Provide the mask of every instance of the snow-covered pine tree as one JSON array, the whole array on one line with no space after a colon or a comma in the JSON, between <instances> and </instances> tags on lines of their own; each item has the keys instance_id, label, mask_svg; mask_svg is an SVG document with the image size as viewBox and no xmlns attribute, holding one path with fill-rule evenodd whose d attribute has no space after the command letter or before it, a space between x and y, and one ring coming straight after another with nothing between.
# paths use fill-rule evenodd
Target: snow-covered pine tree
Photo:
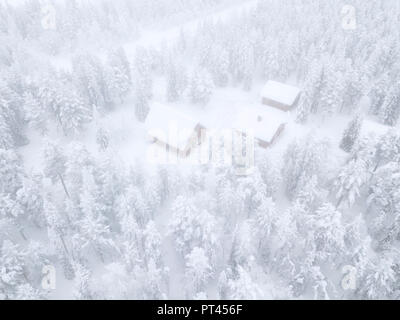
<instances>
[{"instance_id":1,"label":"snow-covered pine tree","mask_svg":"<svg viewBox=\"0 0 400 320\"><path fill-rule=\"evenodd\" d=\"M22 107L23 103L22 99L19 94L10 89L8 85L0 78L0 128L1 132L5 136L0 138L0 141L3 147L11 148L15 146L20 146L26 143L26 139L23 128L24 122L22 111Z\"/></svg>"},{"instance_id":2,"label":"snow-covered pine tree","mask_svg":"<svg viewBox=\"0 0 400 320\"><path fill-rule=\"evenodd\" d=\"M285 164L282 169L285 183L286 185L286 193L290 198L294 198L298 193L303 183L313 176L318 176L323 166L326 155L326 144L322 141L315 141L310 136L301 142L294 142L288 146L285 156Z\"/></svg>"},{"instance_id":3,"label":"snow-covered pine tree","mask_svg":"<svg viewBox=\"0 0 400 320\"><path fill-rule=\"evenodd\" d=\"M383 123L387 125L394 126L396 125L400 116L400 81L393 84L388 91L381 108L380 114L380 118Z\"/></svg>"},{"instance_id":4,"label":"snow-covered pine tree","mask_svg":"<svg viewBox=\"0 0 400 320\"><path fill-rule=\"evenodd\" d=\"M377 80L376 80L374 85L368 93L368 95L371 99L371 103L370 112L375 115L379 115L381 111L381 108L385 100L385 98L390 78L388 74L384 74L382 77Z\"/></svg>"},{"instance_id":5,"label":"snow-covered pine tree","mask_svg":"<svg viewBox=\"0 0 400 320\"><path fill-rule=\"evenodd\" d=\"M140 122L144 122L146 118L149 111L149 101L152 97L152 85L151 64L148 52L144 48L139 48L136 54L133 68L134 72L133 79L134 96L135 114L137 118Z\"/></svg>"},{"instance_id":6,"label":"snow-covered pine tree","mask_svg":"<svg viewBox=\"0 0 400 320\"><path fill-rule=\"evenodd\" d=\"M79 263L75 263L74 266L74 271L75 275L74 282L73 295L74 299L81 300L90 300L94 298L94 293L92 292L91 283L91 278L92 274L89 269L85 266Z\"/></svg>"},{"instance_id":7,"label":"snow-covered pine tree","mask_svg":"<svg viewBox=\"0 0 400 320\"><path fill-rule=\"evenodd\" d=\"M340 146L344 151L349 152L351 151L354 145L360 134L361 129L362 125L363 119L362 115L358 112L348 125L343 134L342 140L341 141Z\"/></svg>"},{"instance_id":8,"label":"snow-covered pine tree","mask_svg":"<svg viewBox=\"0 0 400 320\"><path fill-rule=\"evenodd\" d=\"M263 293L261 289L257 283L251 278L251 274L242 267L240 266L238 267L237 276L233 279L229 279L228 282L229 294L228 292L229 299L238 300L247 299L251 300L260 299L263 297Z\"/></svg>"},{"instance_id":9,"label":"snow-covered pine tree","mask_svg":"<svg viewBox=\"0 0 400 320\"><path fill-rule=\"evenodd\" d=\"M267 254L266 246L269 242L269 238L272 234L277 213L276 206L274 202L271 198L268 198L264 200L263 199L256 211L255 223L254 225L258 240L258 247L261 251L263 256Z\"/></svg>"},{"instance_id":10,"label":"snow-covered pine tree","mask_svg":"<svg viewBox=\"0 0 400 320\"><path fill-rule=\"evenodd\" d=\"M80 91L85 101L84 103L90 106L96 106L104 110L108 110L112 108L112 102L111 104L107 85L106 76L104 68L100 60L90 54L77 55L73 60L73 74L76 86Z\"/></svg>"},{"instance_id":11,"label":"snow-covered pine tree","mask_svg":"<svg viewBox=\"0 0 400 320\"><path fill-rule=\"evenodd\" d=\"M213 90L213 85L211 77L209 73L204 69L200 69L193 73L190 82L190 98L193 103L203 105L203 106L207 104L211 98Z\"/></svg>"},{"instance_id":12,"label":"snow-covered pine tree","mask_svg":"<svg viewBox=\"0 0 400 320\"><path fill-rule=\"evenodd\" d=\"M352 159L346 164L342 167L334 184L334 189L336 190L337 206L338 207L344 202L347 206L351 207L360 196L363 188L368 178L368 169L366 161L360 158L358 159Z\"/></svg>"},{"instance_id":13,"label":"snow-covered pine tree","mask_svg":"<svg viewBox=\"0 0 400 320\"><path fill-rule=\"evenodd\" d=\"M114 250L115 247L113 239L111 237L110 226L105 216L104 217L99 209L101 205L100 199L96 198L97 192L97 187L91 172L86 169L83 175L83 179L82 190L80 196L80 207L82 214L81 220L77 222L77 227L79 227L80 232L83 242L83 247L90 247L94 250L101 260L103 262L105 262L105 257Z\"/></svg>"},{"instance_id":14,"label":"snow-covered pine tree","mask_svg":"<svg viewBox=\"0 0 400 320\"><path fill-rule=\"evenodd\" d=\"M374 236L380 241L386 242L386 245L394 242L400 233L400 207L399 203L400 199L400 195L398 191L400 187L400 165L396 162L389 162L389 163L381 167L377 170L370 183L369 195L368 197L369 211L375 215L375 222L371 229L372 229Z\"/></svg>"},{"instance_id":15,"label":"snow-covered pine tree","mask_svg":"<svg viewBox=\"0 0 400 320\"><path fill-rule=\"evenodd\" d=\"M56 101L58 114L56 115L59 120L59 123L65 135L70 134L78 134L83 128L84 124L88 123L92 118L92 110L80 97L74 90L70 88L67 93L66 88L60 88L57 95Z\"/></svg>"},{"instance_id":16,"label":"snow-covered pine tree","mask_svg":"<svg viewBox=\"0 0 400 320\"><path fill-rule=\"evenodd\" d=\"M395 289L396 277L395 266L393 260L388 257L382 256L370 262L365 275L361 281L360 281L363 285L358 288L357 291L358 296L362 299L376 300L377 299L391 299L393 293Z\"/></svg>"},{"instance_id":17,"label":"snow-covered pine tree","mask_svg":"<svg viewBox=\"0 0 400 320\"><path fill-rule=\"evenodd\" d=\"M14 140L12 134L12 133L6 119L3 115L4 114L0 113L0 148L5 150L10 149L14 147Z\"/></svg>"},{"instance_id":18,"label":"snow-covered pine tree","mask_svg":"<svg viewBox=\"0 0 400 320\"><path fill-rule=\"evenodd\" d=\"M43 134L47 131L47 119L48 115L45 108L43 106L33 94L27 93L24 97L24 106L25 118L30 124L34 128Z\"/></svg>"},{"instance_id":19,"label":"snow-covered pine tree","mask_svg":"<svg viewBox=\"0 0 400 320\"><path fill-rule=\"evenodd\" d=\"M157 265L155 266L160 266L162 261L161 252L161 244L162 239L154 221L150 221L146 226L143 232L144 254L145 259L147 264L152 260Z\"/></svg>"},{"instance_id":20,"label":"snow-covered pine tree","mask_svg":"<svg viewBox=\"0 0 400 320\"><path fill-rule=\"evenodd\" d=\"M389 130L379 138L377 143L376 150L377 148L376 155L376 162L375 167L373 171L374 173L378 169L380 165L384 165L391 161L400 161L400 132L395 128Z\"/></svg>"},{"instance_id":21,"label":"snow-covered pine tree","mask_svg":"<svg viewBox=\"0 0 400 320\"><path fill-rule=\"evenodd\" d=\"M19 245L13 243L9 240L4 240L0 245L0 295L3 299L8 300L6 299L12 300L17 298L18 290L19 286L27 284L26 274L24 262L25 254Z\"/></svg>"},{"instance_id":22,"label":"snow-covered pine tree","mask_svg":"<svg viewBox=\"0 0 400 320\"><path fill-rule=\"evenodd\" d=\"M338 112L342 112L343 98L343 94L344 86L342 82L342 78L341 71L336 69L334 65L330 62L325 65L323 79L323 83L320 94L320 99L319 103L318 110L324 118L329 117Z\"/></svg>"},{"instance_id":23,"label":"snow-covered pine tree","mask_svg":"<svg viewBox=\"0 0 400 320\"><path fill-rule=\"evenodd\" d=\"M29 220L35 224L36 226L40 228L44 226L45 220L43 202L43 197L42 193L43 189L42 179L42 175L34 175L30 177L26 177L23 181L23 187L17 191L16 198L18 202L26 213Z\"/></svg>"},{"instance_id":24,"label":"snow-covered pine tree","mask_svg":"<svg viewBox=\"0 0 400 320\"><path fill-rule=\"evenodd\" d=\"M130 69L130 65L122 46L116 50L109 52L108 57L108 68L106 74L106 82L108 87L108 91L110 94L110 98L115 102L119 101L122 103L124 99L129 92L131 87L131 81L132 79Z\"/></svg>"},{"instance_id":25,"label":"snow-covered pine tree","mask_svg":"<svg viewBox=\"0 0 400 320\"><path fill-rule=\"evenodd\" d=\"M22 165L22 160L18 154L13 150L8 150L0 149L0 164L1 162L0 171L0 194L10 195L14 197L18 189L22 188L23 169Z\"/></svg>"},{"instance_id":26,"label":"snow-covered pine tree","mask_svg":"<svg viewBox=\"0 0 400 320\"><path fill-rule=\"evenodd\" d=\"M64 176L66 168L66 158L64 154L63 155L63 150L54 143L49 141L48 140L43 151L44 155L44 175L52 180L53 184L54 183L59 180L62 185L66 195L69 197L70 196L66 185Z\"/></svg>"},{"instance_id":27,"label":"snow-covered pine tree","mask_svg":"<svg viewBox=\"0 0 400 320\"><path fill-rule=\"evenodd\" d=\"M306 75L305 81L303 87L304 88L301 94L298 106L296 112L296 121L300 123L305 123L308 119L311 113L315 113L318 104L319 94L320 90L322 86L322 81L323 69L321 64L319 60L314 60L311 64L309 70Z\"/></svg>"},{"instance_id":28,"label":"snow-covered pine tree","mask_svg":"<svg viewBox=\"0 0 400 320\"><path fill-rule=\"evenodd\" d=\"M211 48L211 52L210 56L209 67L210 72L213 78L214 84L219 87L224 87L228 84L229 78L229 54L227 50L221 45L217 44Z\"/></svg>"},{"instance_id":29,"label":"snow-covered pine tree","mask_svg":"<svg viewBox=\"0 0 400 320\"><path fill-rule=\"evenodd\" d=\"M309 246L315 246L316 254L316 258L321 259L318 261L325 261L329 260L333 263L340 263L337 259L342 257L345 250L344 235L345 237L345 228L342 221L342 214L338 211L337 211L333 205L329 203L325 203L313 214L307 215L306 220L307 226L310 231L308 235Z\"/></svg>"},{"instance_id":30,"label":"snow-covered pine tree","mask_svg":"<svg viewBox=\"0 0 400 320\"><path fill-rule=\"evenodd\" d=\"M189 290L192 289L196 293L205 289L205 286L212 275L213 271L208 258L203 248L194 247L190 253L185 257L186 263L186 272L185 270L187 280L191 287Z\"/></svg>"}]
</instances>

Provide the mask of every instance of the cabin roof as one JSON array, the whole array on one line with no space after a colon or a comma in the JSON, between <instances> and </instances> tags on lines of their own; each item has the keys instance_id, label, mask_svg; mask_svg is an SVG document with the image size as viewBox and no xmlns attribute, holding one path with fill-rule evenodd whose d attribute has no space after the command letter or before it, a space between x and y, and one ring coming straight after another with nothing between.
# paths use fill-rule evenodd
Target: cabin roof
<instances>
[{"instance_id":1,"label":"cabin roof","mask_svg":"<svg viewBox=\"0 0 400 320\"><path fill-rule=\"evenodd\" d=\"M178 149L182 150L186 148L188 141L192 136L195 129L199 124L199 122L174 109L155 102L151 107L146 119L145 124L146 129L149 135Z\"/></svg>"},{"instance_id":2,"label":"cabin roof","mask_svg":"<svg viewBox=\"0 0 400 320\"><path fill-rule=\"evenodd\" d=\"M249 132L253 133L255 138L260 139L266 142L271 142L279 128L283 124L287 123L287 115L277 110L276 112L270 110L266 110L261 107L256 107L252 108L248 108L244 110L238 114L234 123L234 129L244 132Z\"/></svg>"},{"instance_id":3,"label":"cabin roof","mask_svg":"<svg viewBox=\"0 0 400 320\"><path fill-rule=\"evenodd\" d=\"M296 87L278 82L270 80L266 84L263 88L261 94L263 98L266 98L289 106L293 105L297 98L300 92L300 89Z\"/></svg>"}]
</instances>

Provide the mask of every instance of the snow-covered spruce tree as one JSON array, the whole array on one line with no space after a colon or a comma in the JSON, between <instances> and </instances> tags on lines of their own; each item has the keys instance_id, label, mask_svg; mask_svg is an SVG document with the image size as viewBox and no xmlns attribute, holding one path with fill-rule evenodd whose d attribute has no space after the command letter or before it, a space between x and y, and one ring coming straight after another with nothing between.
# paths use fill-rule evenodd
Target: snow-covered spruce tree
<instances>
[{"instance_id":1,"label":"snow-covered spruce tree","mask_svg":"<svg viewBox=\"0 0 400 320\"><path fill-rule=\"evenodd\" d=\"M342 106L347 106L347 108L356 107L359 103L363 93L363 87L360 72L358 68L353 65L351 60L346 60L346 69L344 72L344 76L346 80L344 91L344 105ZM344 111L348 112L352 112L353 110L349 109Z\"/></svg>"},{"instance_id":2,"label":"snow-covered spruce tree","mask_svg":"<svg viewBox=\"0 0 400 320\"><path fill-rule=\"evenodd\" d=\"M318 98L319 98L318 94L320 89L322 85L322 67L320 61L313 61L307 74L303 87L303 91L301 94L298 106L296 110L296 121L300 123L305 123L308 119L309 115L315 111Z\"/></svg>"},{"instance_id":3,"label":"snow-covered spruce tree","mask_svg":"<svg viewBox=\"0 0 400 320\"><path fill-rule=\"evenodd\" d=\"M84 99L86 104L90 106L95 106L105 110L110 110L112 107L110 96L107 85L106 77L106 73L100 60L93 56L88 54L77 55L73 60L73 71L74 81L81 94Z\"/></svg>"},{"instance_id":4,"label":"snow-covered spruce tree","mask_svg":"<svg viewBox=\"0 0 400 320\"><path fill-rule=\"evenodd\" d=\"M262 201L267 198L267 188L259 172L256 168L255 171L252 175L248 176L238 179L237 191L239 198L241 201L241 210L247 218L251 217L254 213L255 209L259 206Z\"/></svg>"},{"instance_id":5,"label":"snow-covered spruce tree","mask_svg":"<svg viewBox=\"0 0 400 320\"><path fill-rule=\"evenodd\" d=\"M91 282L92 278L92 274L90 270L85 266L79 263L74 263L74 270L75 276L73 286L73 295L74 299L79 300L90 300L94 298L94 294L92 291L92 284Z\"/></svg>"},{"instance_id":6,"label":"snow-covered spruce tree","mask_svg":"<svg viewBox=\"0 0 400 320\"><path fill-rule=\"evenodd\" d=\"M400 161L400 132L395 128L389 130L378 139L376 147L376 163L373 172L374 172L380 167L378 166L384 165L391 161Z\"/></svg>"},{"instance_id":7,"label":"snow-covered spruce tree","mask_svg":"<svg viewBox=\"0 0 400 320\"><path fill-rule=\"evenodd\" d=\"M211 256L216 256L213 254L218 248L218 234L216 229L217 225L215 217L206 211L205 210L201 211L197 207L192 199L186 199L182 196L178 196L174 202L171 209L173 215L172 220L169 226L169 232L173 235L178 251L185 255L189 253L195 246L200 247L205 249L207 254Z\"/></svg>"},{"instance_id":8,"label":"snow-covered spruce tree","mask_svg":"<svg viewBox=\"0 0 400 320\"><path fill-rule=\"evenodd\" d=\"M5 300L10 299L10 300L15 299L18 291L18 287L22 285L26 285L27 281L25 277L25 268L24 263L25 253L22 251L20 246L11 242L10 240L4 240L0 245L0 294L1 298Z\"/></svg>"},{"instance_id":9,"label":"snow-covered spruce tree","mask_svg":"<svg viewBox=\"0 0 400 320\"><path fill-rule=\"evenodd\" d=\"M390 79L389 74L384 74L380 79L376 80L374 85L368 93L368 97L369 96L371 100L371 104L370 111L373 115L379 115L385 99L387 93L387 89L389 85L389 81Z\"/></svg>"},{"instance_id":10,"label":"snow-covered spruce tree","mask_svg":"<svg viewBox=\"0 0 400 320\"><path fill-rule=\"evenodd\" d=\"M380 112L380 118L383 123L387 125L394 126L396 125L400 116L400 82L396 82L398 83L394 83L387 93Z\"/></svg>"},{"instance_id":11,"label":"snow-covered spruce tree","mask_svg":"<svg viewBox=\"0 0 400 320\"><path fill-rule=\"evenodd\" d=\"M7 128L6 133L7 135L11 135L12 139L12 146L8 147L19 146L26 144L27 140L24 133L24 121L22 109L23 103L22 95L15 91L5 82L0 77L0 113L2 120L0 118L0 121L5 122L0 126Z\"/></svg>"},{"instance_id":12,"label":"snow-covered spruce tree","mask_svg":"<svg viewBox=\"0 0 400 320\"><path fill-rule=\"evenodd\" d=\"M155 221L150 221L146 226L143 232L144 254L145 259L148 266L152 260L156 266L160 266L162 262L161 251L161 244L162 239L160 234L154 222Z\"/></svg>"},{"instance_id":13,"label":"snow-covered spruce tree","mask_svg":"<svg viewBox=\"0 0 400 320\"><path fill-rule=\"evenodd\" d=\"M60 88L57 95L56 101L57 109L57 113L56 115L59 121L59 123L65 135L70 134L78 134L83 128L84 124L88 123L92 118L92 110L80 97L77 92L70 88L67 92L65 88Z\"/></svg>"},{"instance_id":14,"label":"snow-covered spruce tree","mask_svg":"<svg viewBox=\"0 0 400 320\"><path fill-rule=\"evenodd\" d=\"M126 56L126 54L122 47L114 51L110 51L108 55L108 68L105 75L106 77L106 82L110 96L114 103L119 101L122 103L124 99L129 92L131 88L131 83L132 79L130 69L130 65Z\"/></svg>"},{"instance_id":15,"label":"snow-covered spruce tree","mask_svg":"<svg viewBox=\"0 0 400 320\"><path fill-rule=\"evenodd\" d=\"M229 54L227 50L221 45L217 44L211 48L210 60L208 64L208 68L212 76L214 83L217 87L224 87L228 84L229 78Z\"/></svg>"},{"instance_id":16,"label":"snow-covered spruce tree","mask_svg":"<svg viewBox=\"0 0 400 320\"><path fill-rule=\"evenodd\" d=\"M46 110L36 97L29 93L24 95L24 106L25 118L30 124L34 129L38 130L42 134L46 133L47 129L47 118L48 114L47 114Z\"/></svg>"},{"instance_id":17,"label":"snow-covered spruce tree","mask_svg":"<svg viewBox=\"0 0 400 320\"><path fill-rule=\"evenodd\" d=\"M182 96L187 86L188 82L186 71L184 66L178 64L174 59L170 58L169 61L166 72L167 82L167 86L166 91L167 101L172 102L179 100Z\"/></svg>"},{"instance_id":18,"label":"snow-covered spruce tree","mask_svg":"<svg viewBox=\"0 0 400 320\"><path fill-rule=\"evenodd\" d=\"M67 237L68 235L69 221L65 217L61 215L59 211L52 201L49 196L44 202L44 212L46 223L47 228L47 232L50 248L52 248L60 261L65 277L70 280L74 278L73 263L72 258L74 255L73 249L68 245L68 241Z\"/></svg>"},{"instance_id":19,"label":"snow-covered spruce tree","mask_svg":"<svg viewBox=\"0 0 400 320\"><path fill-rule=\"evenodd\" d=\"M103 263L106 257L113 253L115 246L114 242L111 236L110 227L106 217L104 217L99 209L101 205L100 199L96 198L97 192L97 187L95 183L91 172L85 170L83 177L82 191L80 197L80 207L82 214L82 219L77 224L80 231L80 235L83 244L83 248L92 248Z\"/></svg>"},{"instance_id":20,"label":"snow-covered spruce tree","mask_svg":"<svg viewBox=\"0 0 400 320\"><path fill-rule=\"evenodd\" d=\"M28 239L24 231L24 228L27 216L23 210L23 208L14 198L14 196L0 193L0 217L9 221L13 226L13 231L19 233L23 240L27 241Z\"/></svg>"},{"instance_id":21,"label":"snow-covered spruce tree","mask_svg":"<svg viewBox=\"0 0 400 320\"><path fill-rule=\"evenodd\" d=\"M66 158L64 154L63 155L63 150L54 143L49 141L48 140L43 151L44 157L44 175L52 180L53 184L58 181L61 183L65 193L68 197L70 196L65 182Z\"/></svg>"},{"instance_id":22,"label":"snow-covered spruce tree","mask_svg":"<svg viewBox=\"0 0 400 320\"><path fill-rule=\"evenodd\" d=\"M148 52L144 48L139 48L136 54L134 63L133 68L133 80L134 96L135 114L137 118L140 122L144 122L146 118L149 111L149 101L152 97L152 78L150 60Z\"/></svg>"},{"instance_id":23,"label":"snow-covered spruce tree","mask_svg":"<svg viewBox=\"0 0 400 320\"><path fill-rule=\"evenodd\" d=\"M258 240L258 247L261 251L263 256L266 256L270 238L274 230L275 226L275 222L277 213L276 206L274 202L271 198L266 198L268 199L263 200L259 206L256 210L256 214L254 224L255 233Z\"/></svg>"},{"instance_id":24,"label":"snow-covered spruce tree","mask_svg":"<svg viewBox=\"0 0 400 320\"><path fill-rule=\"evenodd\" d=\"M126 184L123 176L116 164L109 154L103 154L97 160L93 169L94 174L94 178L97 186L97 197L101 204L100 209L103 215L105 215L110 221L114 221L116 217L116 213L115 209L117 204L117 200L118 196L122 194Z\"/></svg>"},{"instance_id":25,"label":"snow-covered spruce tree","mask_svg":"<svg viewBox=\"0 0 400 320\"><path fill-rule=\"evenodd\" d=\"M193 73L190 82L190 91L189 93L192 103L203 105L207 104L211 98L213 90L213 84L212 79L210 75L205 69L200 69Z\"/></svg>"},{"instance_id":26,"label":"snow-covered spruce tree","mask_svg":"<svg viewBox=\"0 0 400 320\"><path fill-rule=\"evenodd\" d=\"M363 118L361 114L357 113L353 119L348 125L345 131L344 131L340 146L344 151L349 152L351 151L354 145L360 134L361 129L363 120Z\"/></svg>"},{"instance_id":27,"label":"snow-covered spruce tree","mask_svg":"<svg viewBox=\"0 0 400 320\"><path fill-rule=\"evenodd\" d=\"M368 167L366 161L360 158L358 159L353 159L343 166L340 171L337 178L334 183L334 189L338 200L336 206L338 207L344 202L348 207L352 207L355 202L361 195L362 189L365 185L368 179Z\"/></svg>"},{"instance_id":28,"label":"snow-covered spruce tree","mask_svg":"<svg viewBox=\"0 0 400 320\"><path fill-rule=\"evenodd\" d=\"M170 102L174 102L178 100L180 96L179 88L178 83L178 74L177 69L171 59L170 61L167 70L167 87L166 91L167 101Z\"/></svg>"},{"instance_id":29,"label":"snow-covered spruce tree","mask_svg":"<svg viewBox=\"0 0 400 320\"><path fill-rule=\"evenodd\" d=\"M321 88L319 105L318 108L318 112L325 118L327 118L338 112L342 112L343 98L343 83L342 78L341 71L336 69L334 65L330 62L325 64L323 79L323 83Z\"/></svg>"},{"instance_id":30,"label":"snow-covered spruce tree","mask_svg":"<svg viewBox=\"0 0 400 320\"><path fill-rule=\"evenodd\" d=\"M342 221L342 214L336 210L334 206L329 203L325 203L313 214L311 214L306 217L306 221L309 231L307 240L310 246L315 246L316 258L320 261L330 261L333 263L338 263L338 258L340 258L345 251L345 244L344 240L345 232L345 228Z\"/></svg>"},{"instance_id":31,"label":"snow-covered spruce tree","mask_svg":"<svg viewBox=\"0 0 400 320\"><path fill-rule=\"evenodd\" d=\"M251 274L239 265L236 277L228 280L228 295L229 299L238 300L247 299L251 300L260 299L264 296L263 295L262 291L258 284L251 278Z\"/></svg>"},{"instance_id":32,"label":"snow-covered spruce tree","mask_svg":"<svg viewBox=\"0 0 400 320\"><path fill-rule=\"evenodd\" d=\"M370 186L368 199L369 211L375 215L374 223L371 231L375 238L382 242L381 244L385 246L390 245L397 239L400 233L400 207L399 203L400 199L400 195L398 191L400 187L400 165L396 162L391 162L386 165L378 169L371 181Z\"/></svg>"},{"instance_id":33,"label":"snow-covered spruce tree","mask_svg":"<svg viewBox=\"0 0 400 320\"><path fill-rule=\"evenodd\" d=\"M365 275L361 281L362 285L357 290L357 294L359 298L364 299L374 300L387 299L391 299L395 289L396 275L394 261L389 257L382 256L376 259L375 259L369 264Z\"/></svg>"},{"instance_id":34,"label":"snow-covered spruce tree","mask_svg":"<svg viewBox=\"0 0 400 320\"><path fill-rule=\"evenodd\" d=\"M14 142L13 138L12 133L5 117L0 112L0 148L3 149L10 149L14 147Z\"/></svg>"},{"instance_id":35,"label":"snow-covered spruce tree","mask_svg":"<svg viewBox=\"0 0 400 320\"><path fill-rule=\"evenodd\" d=\"M325 160L327 147L325 142L314 141L309 135L304 141L291 143L288 147L285 154L285 164L282 169L285 183L286 185L286 193L290 198L294 198L298 193L301 190L302 184L313 176L317 176L318 177Z\"/></svg>"},{"instance_id":36,"label":"snow-covered spruce tree","mask_svg":"<svg viewBox=\"0 0 400 320\"><path fill-rule=\"evenodd\" d=\"M256 156L256 164L266 187L266 196L271 197L275 197L280 186L282 181L281 173L281 169L279 165L271 158L269 156L267 152L263 152Z\"/></svg>"},{"instance_id":37,"label":"snow-covered spruce tree","mask_svg":"<svg viewBox=\"0 0 400 320\"><path fill-rule=\"evenodd\" d=\"M213 271L208 258L205 253L204 249L198 247L194 247L190 253L185 257L186 263L186 270L185 272L187 281L189 285L188 291L194 293L200 292L204 290L208 280L212 275Z\"/></svg>"},{"instance_id":38,"label":"snow-covered spruce tree","mask_svg":"<svg viewBox=\"0 0 400 320\"><path fill-rule=\"evenodd\" d=\"M81 191L83 187L83 173L88 170L90 171L93 170L94 161L92 156L87 149L82 143L76 142L71 142L68 146L67 151L65 154L65 184L68 186L69 198L74 202L75 206L80 204Z\"/></svg>"},{"instance_id":39,"label":"snow-covered spruce tree","mask_svg":"<svg viewBox=\"0 0 400 320\"><path fill-rule=\"evenodd\" d=\"M22 187L23 169L22 165L22 160L18 154L13 150L8 150L0 149L0 164L1 162L0 171L0 194L9 195L13 197L16 195L17 190Z\"/></svg>"},{"instance_id":40,"label":"snow-covered spruce tree","mask_svg":"<svg viewBox=\"0 0 400 320\"><path fill-rule=\"evenodd\" d=\"M132 185L133 186L129 186L125 193L124 197L127 205L129 209L128 209L135 218L135 219L141 228L144 228L151 218L150 212L141 189L137 187Z\"/></svg>"},{"instance_id":41,"label":"snow-covered spruce tree","mask_svg":"<svg viewBox=\"0 0 400 320\"><path fill-rule=\"evenodd\" d=\"M224 216L225 224L228 229L232 228L236 223L241 209L241 201L234 186L233 182L228 179L227 177L223 177L218 183L216 189L216 195L218 212L219 212Z\"/></svg>"},{"instance_id":42,"label":"snow-covered spruce tree","mask_svg":"<svg viewBox=\"0 0 400 320\"><path fill-rule=\"evenodd\" d=\"M321 206L328 192L320 185L317 176L315 175L310 178L302 182L302 186L303 185L301 189L298 193L295 199L304 209L309 212L313 212L320 206Z\"/></svg>"},{"instance_id":43,"label":"snow-covered spruce tree","mask_svg":"<svg viewBox=\"0 0 400 320\"><path fill-rule=\"evenodd\" d=\"M29 221L30 221L36 226L40 228L44 226L45 220L43 202L44 204L43 198L42 191L43 193L42 175L32 175L34 176L24 178L22 188L17 191L16 197L17 201L21 206L26 213Z\"/></svg>"},{"instance_id":44,"label":"snow-covered spruce tree","mask_svg":"<svg viewBox=\"0 0 400 320\"><path fill-rule=\"evenodd\" d=\"M161 178L157 175L151 175L146 181L144 187L144 191L143 193L146 199L147 205L147 206L149 208L150 214L154 219L155 214L159 208L163 201L163 188Z\"/></svg>"},{"instance_id":45,"label":"snow-covered spruce tree","mask_svg":"<svg viewBox=\"0 0 400 320\"><path fill-rule=\"evenodd\" d=\"M239 225L237 225L233 233L233 241L231 246L231 250L229 260L230 264L235 271L238 266L248 266L252 263L255 256L256 255L257 245L253 228L252 227L252 220L246 220Z\"/></svg>"}]
</instances>

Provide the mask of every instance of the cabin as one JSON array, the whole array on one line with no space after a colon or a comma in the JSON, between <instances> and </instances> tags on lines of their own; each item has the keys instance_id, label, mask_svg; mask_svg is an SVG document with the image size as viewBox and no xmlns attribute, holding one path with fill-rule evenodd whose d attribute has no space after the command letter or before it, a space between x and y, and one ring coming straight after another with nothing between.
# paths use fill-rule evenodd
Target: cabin
<instances>
[{"instance_id":1,"label":"cabin","mask_svg":"<svg viewBox=\"0 0 400 320\"><path fill-rule=\"evenodd\" d=\"M172 108L158 104L154 104L150 110L145 121L145 126L152 142L163 148L168 152L176 153L180 157L185 158L189 156L193 148L201 143L203 135L201 133L204 128L198 121L194 120L180 112Z\"/></svg>"},{"instance_id":2,"label":"cabin","mask_svg":"<svg viewBox=\"0 0 400 320\"><path fill-rule=\"evenodd\" d=\"M299 88L278 82L270 80L265 85L262 90L261 95L263 104L279 109L283 111L289 111L293 109L297 105L299 98L301 90Z\"/></svg>"},{"instance_id":3,"label":"cabin","mask_svg":"<svg viewBox=\"0 0 400 320\"><path fill-rule=\"evenodd\" d=\"M269 112L263 108L255 107L257 108L250 108L244 112L238 114L236 121L234 126L236 130L245 134L245 133L250 131L253 134L257 144L261 147L266 149L273 145L282 134L284 132L286 125L285 119L282 115L276 114ZM275 112L279 113L278 111Z\"/></svg>"}]
</instances>

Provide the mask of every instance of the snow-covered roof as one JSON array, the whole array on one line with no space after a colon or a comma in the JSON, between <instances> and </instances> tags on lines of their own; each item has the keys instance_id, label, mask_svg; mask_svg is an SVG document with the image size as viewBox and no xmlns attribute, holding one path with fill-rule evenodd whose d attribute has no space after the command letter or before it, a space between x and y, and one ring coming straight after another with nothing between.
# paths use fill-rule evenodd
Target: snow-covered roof
<instances>
[{"instance_id":1,"label":"snow-covered roof","mask_svg":"<svg viewBox=\"0 0 400 320\"><path fill-rule=\"evenodd\" d=\"M154 103L151 107L146 119L145 124L146 129L149 135L159 140L167 143L171 146L183 150L186 146L190 137L193 135L193 131L199 123L195 120L176 110L174 108L168 107L158 103Z\"/></svg>"},{"instance_id":2,"label":"snow-covered roof","mask_svg":"<svg viewBox=\"0 0 400 320\"><path fill-rule=\"evenodd\" d=\"M293 105L298 96L300 92L300 89L296 87L278 82L270 80L266 84L263 88L261 94L263 98L266 98L289 106Z\"/></svg>"},{"instance_id":3,"label":"snow-covered roof","mask_svg":"<svg viewBox=\"0 0 400 320\"><path fill-rule=\"evenodd\" d=\"M279 128L283 124L287 122L287 115L277 110L265 110L265 108L256 107L252 108L248 108L244 111L237 114L236 119L234 124L234 128L243 132L247 131L255 135L253 136L266 142L271 142Z\"/></svg>"}]
</instances>

